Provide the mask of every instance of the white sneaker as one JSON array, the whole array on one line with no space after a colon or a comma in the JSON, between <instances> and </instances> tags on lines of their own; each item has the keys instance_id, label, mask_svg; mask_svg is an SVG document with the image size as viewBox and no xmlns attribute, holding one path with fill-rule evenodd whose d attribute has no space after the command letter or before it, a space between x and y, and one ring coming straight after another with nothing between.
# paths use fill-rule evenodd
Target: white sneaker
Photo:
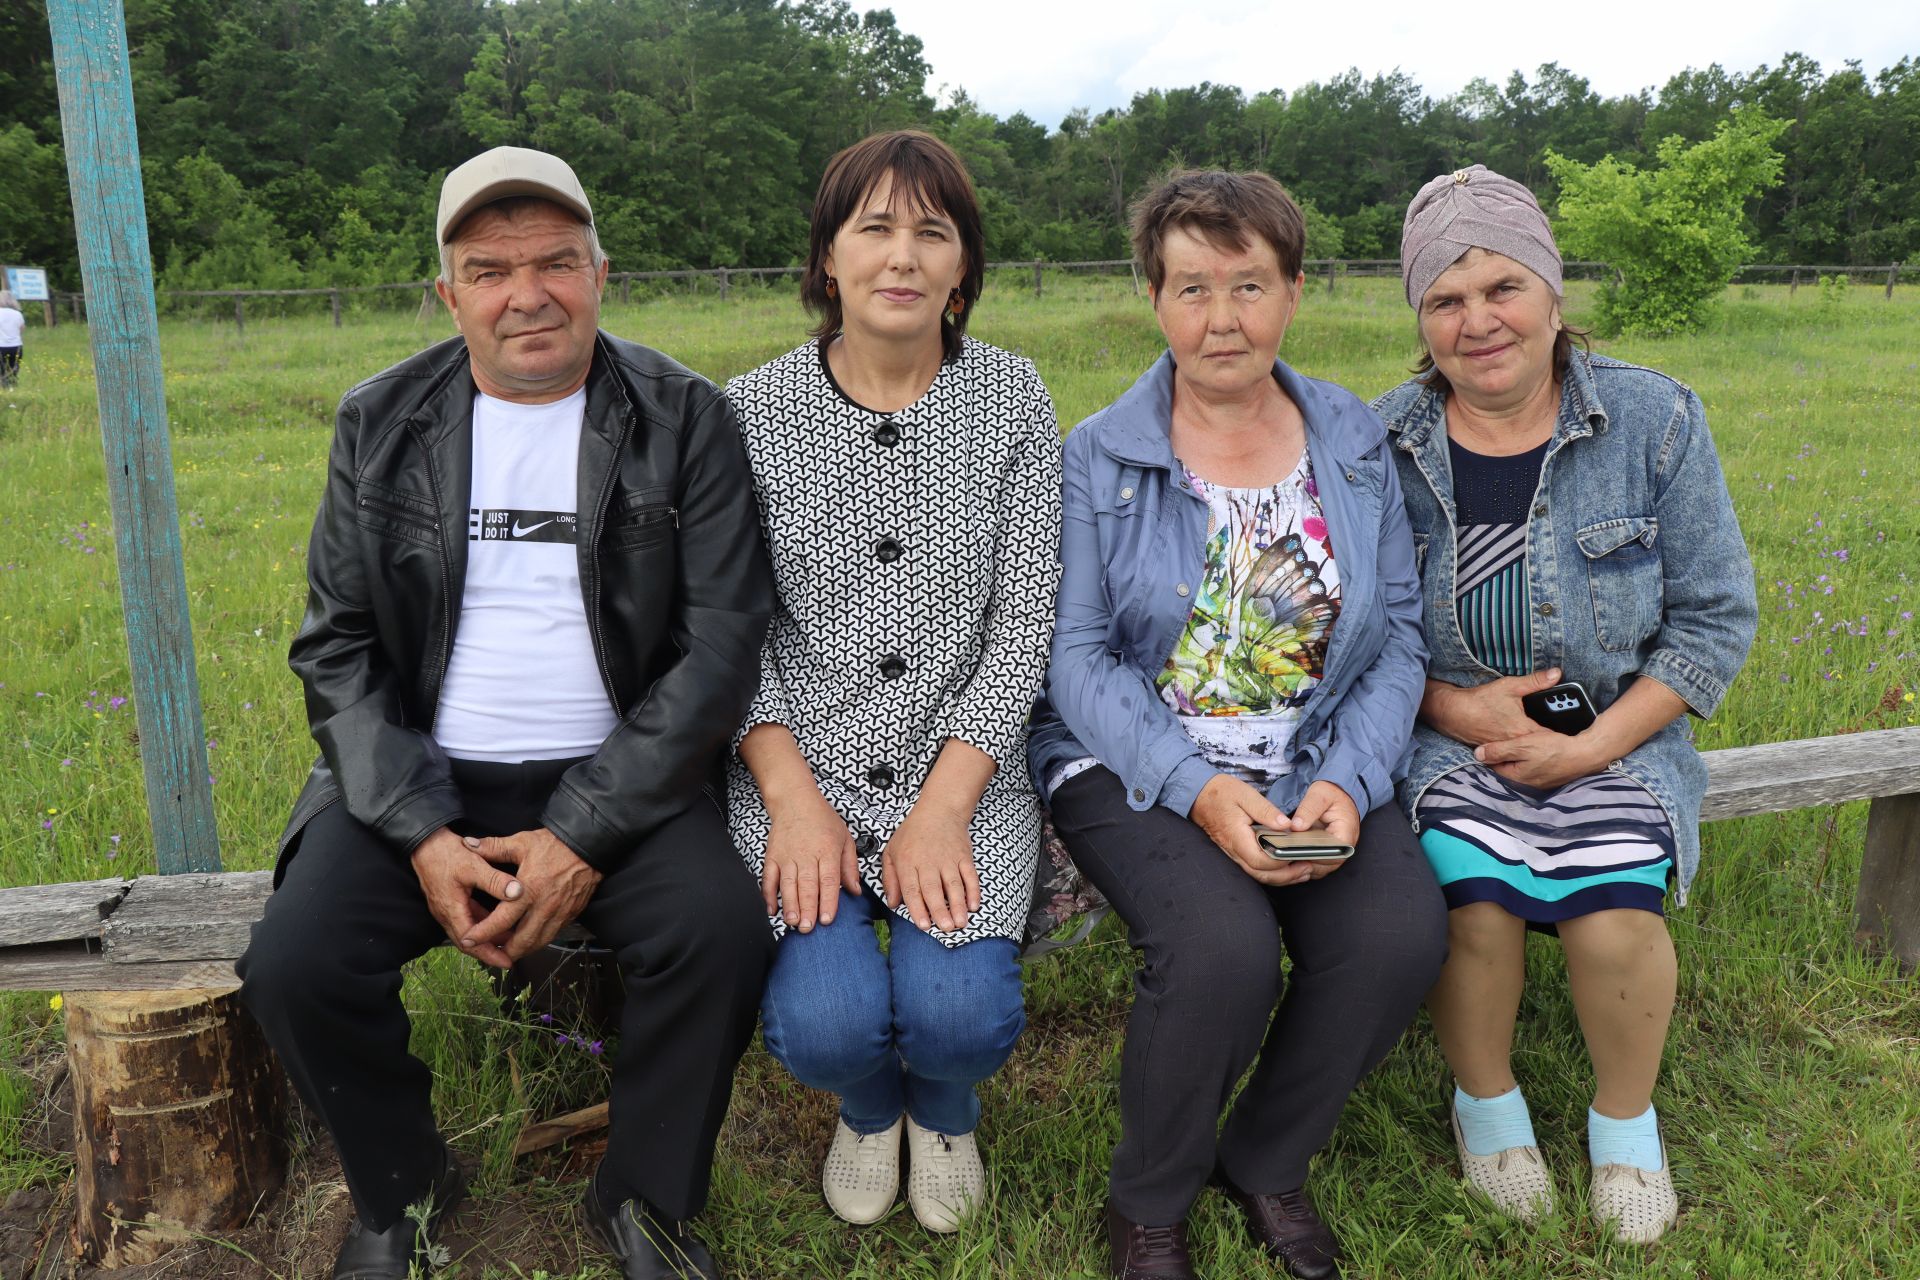
<instances>
[{"instance_id":1,"label":"white sneaker","mask_svg":"<svg viewBox=\"0 0 1920 1280\"><path fill-rule=\"evenodd\" d=\"M1553 1213L1555 1201L1553 1182L1537 1146L1529 1145L1510 1147L1490 1155L1474 1155L1465 1145L1456 1109L1449 1108L1458 1154L1465 1177L1472 1188L1492 1203L1496 1209L1529 1225Z\"/></svg>"},{"instance_id":2,"label":"white sneaker","mask_svg":"<svg viewBox=\"0 0 1920 1280\"><path fill-rule=\"evenodd\" d=\"M931 1232L950 1233L958 1229L963 1218L984 1202L985 1174L974 1134L948 1135L921 1128L909 1116L906 1121L909 1151L909 1203L918 1221Z\"/></svg>"},{"instance_id":3,"label":"white sneaker","mask_svg":"<svg viewBox=\"0 0 1920 1280\"><path fill-rule=\"evenodd\" d=\"M899 1187L902 1120L898 1118L886 1131L861 1136L840 1119L822 1170L823 1195L832 1211L846 1222L861 1225L877 1222L891 1208Z\"/></svg>"},{"instance_id":4,"label":"white sneaker","mask_svg":"<svg viewBox=\"0 0 1920 1280\"><path fill-rule=\"evenodd\" d=\"M1609 1222L1614 1223L1614 1238L1621 1243L1650 1244L1660 1239L1677 1221L1678 1203L1663 1142L1661 1169L1650 1172L1631 1165L1609 1163L1593 1167L1590 1200L1592 1219L1604 1230Z\"/></svg>"}]
</instances>

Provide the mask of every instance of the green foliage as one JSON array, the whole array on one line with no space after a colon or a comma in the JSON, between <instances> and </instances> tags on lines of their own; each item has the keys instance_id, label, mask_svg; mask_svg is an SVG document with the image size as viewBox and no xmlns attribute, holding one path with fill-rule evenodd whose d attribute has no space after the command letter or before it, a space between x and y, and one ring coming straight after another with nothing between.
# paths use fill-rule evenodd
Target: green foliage
<instances>
[{"instance_id":1,"label":"green foliage","mask_svg":"<svg viewBox=\"0 0 1920 1280\"><path fill-rule=\"evenodd\" d=\"M1712 139L1690 145L1674 134L1656 147L1656 165L1642 168L1607 157L1589 165L1548 151L1545 163L1561 188L1556 236L1564 254L1607 261L1617 274L1600 295L1599 321L1603 333L1663 333L1696 328L1753 247L1747 236L1746 203L1777 180L1784 161L1771 145L1788 126L1749 107L1718 127Z\"/></svg>"},{"instance_id":2,"label":"green foliage","mask_svg":"<svg viewBox=\"0 0 1920 1280\"><path fill-rule=\"evenodd\" d=\"M1844 274L1818 276L1817 282L1819 305L1823 311L1830 313L1836 311L1845 304L1850 282Z\"/></svg>"},{"instance_id":3,"label":"green foliage","mask_svg":"<svg viewBox=\"0 0 1920 1280\"><path fill-rule=\"evenodd\" d=\"M1212 83L1145 90L1113 111L1075 110L1051 126L1018 113L1000 120L955 86L929 97L927 49L885 9L862 11L845 0L127 0L128 34L156 260L173 281L225 287L381 283L428 273L434 194L441 174L484 148L512 142L563 153L591 194L615 270L793 263L803 253L806 210L828 157L881 128L923 127L950 141L971 166L987 215L988 252L997 260L1108 258L1125 254L1125 210L1150 181L1176 164L1271 172L1311 209L1309 254L1394 258L1406 203L1426 178L1477 161L1529 183L1548 206L1558 191L1545 155L1646 167L1668 135L1702 142L1743 103L1787 123L1781 180L1751 209L1753 256L1768 261L1880 263L1920 257L1920 59L1906 59L1871 78L1851 63L1829 73L1798 53L1749 73L1687 70L1657 91L1604 98L1578 73L1554 62L1434 99L1407 75L1347 71L1288 93ZM0 259L50 267L57 289L79 287L44 7L0 5ZM254 244L199 239L172 213L190 182L178 166L201 156L239 183Z\"/></svg>"}]
</instances>

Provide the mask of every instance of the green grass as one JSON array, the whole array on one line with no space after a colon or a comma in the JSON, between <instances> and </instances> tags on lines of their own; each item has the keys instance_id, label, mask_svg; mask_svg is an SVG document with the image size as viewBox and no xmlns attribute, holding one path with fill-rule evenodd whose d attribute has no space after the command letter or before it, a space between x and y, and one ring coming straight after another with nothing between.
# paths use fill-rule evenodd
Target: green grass
<instances>
[{"instance_id":1,"label":"green grass","mask_svg":"<svg viewBox=\"0 0 1920 1280\"><path fill-rule=\"evenodd\" d=\"M1660 1098L1686 1215L1666 1244L1644 1251L1605 1243L1584 1219L1584 1113L1591 1081L1556 947L1536 939L1516 1062L1569 1210L1536 1232L1502 1223L1459 1188L1444 1109L1448 1075L1423 1021L1355 1097L1311 1184L1354 1259L1348 1274L1372 1277L1916 1277L1920 1263L1920 985L1851 946L1864 805L1710 825L1692 904L1671 922L1683 966ZM1720 718L1699 728L1702 746L1717 747L1915 722L1920 472L1920 290L1855 290L1834 302L1773 287L1734 290L1706 333L1606 347L1685 379L1704 396L1759 577L1764 614L1753 657ZM186 567L225 866L263 868L312 752L284 654L303 605L303 551L337 395L348 385L448 332L443 321L367 312L336 332L323 317L222 322L169 320L163 334ZM1104 1273L1098 1232L1132 959L1111 925L1091 943L1029 969L1030 1032L984 1096L993 1210L952 1240L924 1235L905 1211L865 1231L837 1224L818 1199L817 1168L833 1113L756 1048L744 1063L705 1227L737 1274L749 1277L1096 1276ZM0 885L151 870L131 706L112 544L86 335L70 327L30 333L24 386L0 399L0 723L8 742L0 788ZM510 1162L521 1123L603 1097L607 1062L500 1013L476 970L443 954L420 964L405 989L446 1130L482 1168L477 1215L518 1196L567 1230L565 1170ZM1069 425L1122 391L1161 349L1147 306L1116 280L1052 281L1040 302L1013 276L991 282L976 332L1034 358ZM733 300L666 298L609 308L604 324L722 379L792 347L805 326L788 293L738 289ZM1296 367L1373 395L1405 376L1414 332L1396 282L1348 280L1331 299L1316 281L1284 352ZM29 1151L22 1128L35 1091L26 1073L0 1065L0 1191L65 1177L65 1163ZM1269 1275L1222 1201L1208 1193L1194 1214L1199 1255L1215 1276ZM57 1046L60 1028L44 994L0 998L0 1063L24 1063ZM572 1274L581 1255L571 1237L522 1262Z\"/></svg>"}]
</instances>

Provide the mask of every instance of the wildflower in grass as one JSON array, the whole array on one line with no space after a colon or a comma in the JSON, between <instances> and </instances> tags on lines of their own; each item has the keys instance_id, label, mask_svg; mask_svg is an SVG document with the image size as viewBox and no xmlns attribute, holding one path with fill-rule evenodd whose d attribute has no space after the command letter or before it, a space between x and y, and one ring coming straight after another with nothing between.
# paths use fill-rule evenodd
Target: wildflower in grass
<instances>
[{"instance_id":1,"label":"wildflower in grass","mask_svg":"<svg viewBox=\"0 0 1920 1280\"><path fill-rule=\"evenodd\" d=\"M604 1044L602 1040L595 1040L585 1046L591 1055L598 1056L603 1052Z\"/></svg>"},{"instance_id":2,"label":"wildflower in grass","mask_svg":"<svg viewBox=\"0 0 1920 1280\"><path fill-rule=\"evenodd\" d=\"M121 696L113 696L108 701L108 705L110 709L117 710L126 705L128 699Z\"/></svg>"},{"instance_id":3,"label":"wildflower in grass","mask_svg":"<svg viewBox=\"0 0 1920 1280\"><path fill-rule=\"evenodd\" d=\"M119 846L122 838L120 834L116 833L108 837L110 846L106 855L108 859L112 859L117 858L119 851Z\"/></svg>"},{"instance_id":4,"label":"wildflower in grass","mask_svg":"<svg viewBox=\"0 0 1920 1280\"><path fill-rule=\"evenodd\" d=\"M549 1013L543 1013L539 1015L539 1021L545 1025L551 1025L554 1021L553 1016Z\"/></svg>"},{"instance_id":5,"label":"wildflower in grass","mask_svg":"<svg viewBox=\"0 0 1920 1280\"><path fill-rule=\"evenodd\" d=\"M63 1008L64 1002L63 996L59 994L55 994L48 1000L49 1008L54 1011L59 1011Z\"/></svg>"},{"instance_id":6,"label":"wildflower in grass","mask_svg":"<svg viewBox=\"0 0 1920 1280\"><path fill-rule=\"evenodd\" d=\"M74 766L75 762L73 758L63 758L60 763L61 768L69 768Z\"/></svg>"}]
</instances>

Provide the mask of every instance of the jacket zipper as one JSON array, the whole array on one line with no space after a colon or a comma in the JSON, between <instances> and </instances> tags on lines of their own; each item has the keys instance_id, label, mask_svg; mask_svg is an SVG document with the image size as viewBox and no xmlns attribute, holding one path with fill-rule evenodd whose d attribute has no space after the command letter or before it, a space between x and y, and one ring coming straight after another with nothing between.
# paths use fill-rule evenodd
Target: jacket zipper
<instances>
[{"instance_id":1,"label":"jacket zipper","mask_svg":"<svg viewBox=\"0 0 1920 1280\"><path fill-rule=\"evenodd\" d=\"M630 413L622 421L595 511L596 518L595 535L588 559L590 585L586 601L596 657L603 683L617 718L624 718L624 711L613 681L607 657L600 602L599 545L605 534L616 466L632 430L634 416ZM678 508L672 508L674 524L678 526Z\"/></svg>"},{"instance_id":2,"label":"jacket zipper","mask_svg":"<svg viewBox=\"0 0 1920 1280\"><path fill-rule=\"evenodd\" d=\"M440 553L438 560L442 591L442 631L438 670L432 684L432 697L426 728L429 734L437 720L439 693L450 662L453 615L450 575L448 565L450 554L446 544L444 523L436 521L434 525L438 538ZM429 485L437 512L444 510L441 492L430 449L424 434L417 426L410 424L409 428L421 450Z\"/></svg>"},{"instance_id":3,"label":"jacket zipper","mask_svg":"<svg viewBox=\"0 0 1920 1280\"><path fill-rule=\"evenodd\" d=\"M358 500L360 506L380 511L422 528L438 528L438 523L419 512L401 505L362 494Z\"/></svg>"}]
</instances>

